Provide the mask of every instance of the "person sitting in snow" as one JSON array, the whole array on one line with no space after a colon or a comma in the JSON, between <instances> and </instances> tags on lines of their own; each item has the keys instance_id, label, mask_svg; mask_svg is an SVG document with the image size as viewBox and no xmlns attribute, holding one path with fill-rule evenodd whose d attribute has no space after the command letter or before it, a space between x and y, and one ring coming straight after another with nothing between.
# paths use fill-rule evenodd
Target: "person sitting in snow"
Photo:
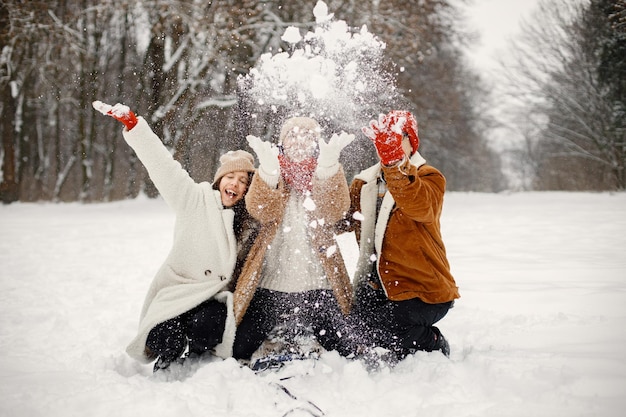
<instances>
[{"instance_id":1,"label":"person sitting in snow","mask_svg":"<svg viewBox=\"0 0 626 417\"><path fill-rule=\"evenodd\" d=\"M243 255L249 251L245 247L254 237L254 225L245 208L244 198L255 169L253 155L243 150L232 151L220 156L220 164L212 184L207 182L196 183L173 157L142 117L136 117L128 107L118 104L112 107L100 102L93 102L96 109L124 123L123 137L141 160L162 197L175 212L176 216L173 245L166 259L151 283L140 314L139 331L126 350L131 357L145 363L156 360L153 371L168 368L173 361L182 361L182 355L200 355L210 351L221 357L231 357L235 332L235 322L232 304L233 273L237 262L242 263Z\"/></svg>"},{"instance_id":2,"label":"person sitting in snow","mask_svg":"<svg viewBox=\"0 0 626 417\"><path fill-rule=\"evenodd\" d=\"M287 119L281 128L278 146L254 136L247 137L250 146L256 152L259 164L245 199L249 212L260 224L260 231L240 276L234 294L235 316L238 324L233 354L236 359L248 360L275 328L285 324L295 333L311 333L320 345L327 350L340 349L342 320L349 313L352 303L353 289L338 246L334 238L334 227L350 206L348 187L339 158L340 153L355 137L344 132L333 135L327 144L321 137L319 125L316 120L306 117L296 117ZM297 339L298 335L291 334L288 339Z\"/></svg>"},{"instance_id":3,"label":"person sitting in snow","mask_svg":"<svg viewBox=\"0 0 626 417\"><path fill-rule=\"evenodd\" d=\"M440 221L446 182L441 172L428 164L418 152L419 142L417 123L409 111L391 111L361 130L375 145L380 162L356 175L350 186L351 207L346 218L339 223L340 231L354 231L359 245L359 255L355 275L355 306L352 314L361 325L365 344L383 347L391 352L390 360L397 361L418 350L442 352L449 356L449 344L435 324L445 316L460 293L451 272L440 230Z\"/></svg>"}]
</instances>

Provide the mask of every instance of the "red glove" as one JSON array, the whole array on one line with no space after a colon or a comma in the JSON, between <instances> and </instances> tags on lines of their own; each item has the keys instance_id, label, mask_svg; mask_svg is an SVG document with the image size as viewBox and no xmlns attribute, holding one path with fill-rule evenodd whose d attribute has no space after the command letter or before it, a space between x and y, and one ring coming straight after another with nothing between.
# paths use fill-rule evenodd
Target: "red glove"
<instances>
[{"instance_id":1,"label":"red glove","mask_svg":"<svg viewBox=\"0 0 626 417\"><path fill-rule=\"evenodd\" d=\"M91 104L95 109L99 111L103 114L108 115L123 123L126 127L127 130L131 130L138 122L137 118L133 112L128 106L123 105L119 103L114 106L109 105L100 101L95 101Z\"/></svg>"},{"instance_id":2,"label":"red glove","mask_svg":"<svg viewBox=\"0 0 626 417\"><path fill-rule=\"evenodd\" d=\"M404 159L405 153L402 147L402 135L390 132L386 132L378 135L374 141L374 144L381 161L385 165L393 165Z\"/></svg>"},{"instance_id":3,"label":"red glove","mask_svg":"<svg viewBox=\"0 0 626 417\"><path fill-rule=\"evenodd\" d=\"M362 128L363 133L372 140L382 163L385 165L393 165L405 158L405 153L402 147L402 133L397 133L388 129L385 116L381 114L378 121L374 120L370 121L369 127Z\"/></svg>"},{"instance_id":4,"label":"red glove","mask_svg":"<svg viewBox=\"0 0 626 417\"><path fill-rule=\"evenodd\" d=\"M383 121L387 130L390 132L396 133L402 135L406 134L409 138L413 154L417 151L419 146L418 127L417 123L413 115L407 111L392 110L384 117Z\"/></svg>"}]
</instances>

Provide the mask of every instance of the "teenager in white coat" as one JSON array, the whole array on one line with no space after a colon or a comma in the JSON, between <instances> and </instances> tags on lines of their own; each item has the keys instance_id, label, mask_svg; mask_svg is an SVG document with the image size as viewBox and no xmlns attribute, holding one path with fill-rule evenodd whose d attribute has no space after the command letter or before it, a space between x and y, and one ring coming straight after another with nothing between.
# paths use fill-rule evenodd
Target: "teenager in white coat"
<instances>
[{"instance_id":1,"label":"teenager in white coat","mask_svg":"<svg viewBox=\"0 0 626 417\"><path fill-rule=\"evenodd\" d=\"M146 364L156 359L154 370L164 369L186 353L199 355L209 351L220 357L231 357L235 331L235 322L232 302L233 272L236 265L238 250L246 233L243 226L247 215L243 199L248 188L254 168L254 158L250 153L240 150L227 153L220 158L221 164L212 184L207 182L196 183L173 157L142 117L136 117L128 107L121 105L109 106L99 102L93 102L96 109L124 123L123 136L145 166L152 180L163 198L176 214L173 245L169 254L150 285L141 311L138 333L125 350L130 356Z\"/></svg>"}]
</instances>

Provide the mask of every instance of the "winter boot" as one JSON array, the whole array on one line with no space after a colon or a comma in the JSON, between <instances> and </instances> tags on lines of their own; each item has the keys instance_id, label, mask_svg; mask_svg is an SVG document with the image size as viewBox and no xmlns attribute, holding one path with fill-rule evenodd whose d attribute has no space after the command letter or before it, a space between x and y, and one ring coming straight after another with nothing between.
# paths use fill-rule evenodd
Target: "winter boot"
<instances>
[{"instance_id":1,"label":"winter boot","mask_svg":"<svg viewBox=\"0 0 626 417\"><path fill-rule=\"evenodd\" d=\"M431 327L434 333L435 339L435 343L433 351L441 351L446 357L450 357L450 347L448 342L437 327Z\"/></svg>"},{"instance_id":2,"label":"winter boot","mask_svg":"<svg viewBox=\"0 0 626 417\"><path fill-rule=\"evenodd\" d=\"M146 348L158 357L153 369L154 372L168 368L174 361L180 360L187 347L187 339L182 330L182 325L179 320L172 319L159 324L152 329L149 333L146 342Z\"/></svg>"},{"instance_id":3,"label":"winter boot","mask_svg":"<svg viewBox=\"0 0 626 417\"><path fill-rule=\"evenodd\" d=\"M181 365L183 364L185 359L180 352L166 352L159 356L156 361L153 368L153 372L155 373L169 368L171 364L175 362Z\"/></svg>"}]
</instances>

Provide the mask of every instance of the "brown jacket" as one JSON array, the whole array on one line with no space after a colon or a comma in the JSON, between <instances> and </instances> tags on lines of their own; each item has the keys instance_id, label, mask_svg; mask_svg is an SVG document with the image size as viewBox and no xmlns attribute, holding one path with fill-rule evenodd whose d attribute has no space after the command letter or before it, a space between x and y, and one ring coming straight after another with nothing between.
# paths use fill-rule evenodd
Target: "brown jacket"
<instances>
[{"instance_id":1,"label":"brown jacket","mask_svg":"<svg viewBox=\"0 0 626 417\"><path fill-rule=\"evenodd\" d=\"M372 269L372 259L378 259L377 272L389 300L399 301L416 298L428 303L444 303L460 297L456 284L451 272L440 230L440 219L446 182L444 176L435 168L427 165L418 152L413 157L397 167L382 167L378 164L363 171L356 176L350 187L351 208L347 221L347 230L354 230L360 247L360 253L356 273L356 280L365 279ZM376 201L378 193L377 179L382 168L388 191L385 195L376 219ZM354 212L361 212L361 217L354 219Z\"/></svg>"},{"instance_id":2,"label":"brown jacket","mask_svg":"<svg viewBox=\"0 0 626 417\"><path fill-rule=\"evenodd\" d=\"M342 257L334 237L334 224L346 214L350 204L348 187L342 168L337 173L325 181L314 177L311 198L315 204L315 208L311 213L309 219L302 219L308 224L313 220L325 219L311 232L312 246L318 248L318 254L328 280L339 305L344 314L349 314L352 302L352 286ZM234 311L237 324L240 323L258 286L266 250L273 240L283 217L290 192L281 177L277 189L271 188L255 173L246 197L246 205L250 213L261 225L257 238L248 255L234 292Z\"/></svg>"}]
</instances>

